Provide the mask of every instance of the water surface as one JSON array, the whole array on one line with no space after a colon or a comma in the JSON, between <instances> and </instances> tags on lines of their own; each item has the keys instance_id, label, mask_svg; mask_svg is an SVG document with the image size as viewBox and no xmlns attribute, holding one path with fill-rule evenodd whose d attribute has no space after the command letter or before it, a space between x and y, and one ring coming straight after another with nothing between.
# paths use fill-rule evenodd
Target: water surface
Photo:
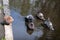
<instances>
[{"instance_id":1,"label":"water surface","mask_svg":"<svg viewBox=\"0 0 60 40\"><path fill-rule=\"evenodd\" d=\"M36 28L34 32L30 35L27 33L27 29L25 25L24 17L22 16L20 16L22 15L18 13L20 12L18 12L13 9L11 9L11 15L14 19L13 25L12 26L13 32L14 40L36 40L41 37L42 37L43 33L43 30L42 29L38 29Z\"/></svg>"}]
</instances>

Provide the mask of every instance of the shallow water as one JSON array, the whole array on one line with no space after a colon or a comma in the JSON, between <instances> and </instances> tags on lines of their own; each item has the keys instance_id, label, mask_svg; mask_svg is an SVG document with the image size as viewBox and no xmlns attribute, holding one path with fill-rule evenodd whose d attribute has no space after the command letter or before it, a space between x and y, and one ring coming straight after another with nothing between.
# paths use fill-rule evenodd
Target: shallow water
<instances>
[{"instance_id":1,"label":"shallow water","mask_svg":"<svg viewBox=\"0 0 60 40\"><path fill-rule=\"evenodd\" d=\"M25 25L24 17L19 14L19 12L18 12L13 9L11 9L11 15L14 19L14 21L12 25L13 32L14 40L37 40L40 36L41 38L43 34L43 30L41 29L37 30L37 27L34 32L30 35L27 33L27 29Z\"/></svg>"},{"instance_id":2,"label":"shallow water","mask_svg":"<svg viewBox=\"0 0 60 40\"><path fill-rule=\"evenodd\" d=\"M28 0L15 0L15 1L14 0L11 0L11 6L15 7L15 8L21 9L21 10L18 10L18 11L22 11L22 12L20 12L21 13L21 15L23 15L25 16L30 13L32 14L35 16L35 13L37 13L40 10L40 12L42 12L44 14L45 18L48 18L49 17L52 23L52 22L55 30L54 31L52 31L44 27L44 30L43 30L43 37L42 38L40 37L39 40L60 40L60 0L36 0L36 1L35 0L30 0L28 1ZM35 21L35 25L36 27L40 26L41 22L40 20L35 19L36 21ZM29 4L30 2L32 5ZM21 1L23 1L21 2ZM33 5L33 4L35 4ZM16 22L18 22L16 21ZM35 2L35 3L34 3ZM32 7L33 6L33 7ZM16 10L17 11L17 10ZM24 20L24 19L23 19Z\"/></svg>"}]
</instances>

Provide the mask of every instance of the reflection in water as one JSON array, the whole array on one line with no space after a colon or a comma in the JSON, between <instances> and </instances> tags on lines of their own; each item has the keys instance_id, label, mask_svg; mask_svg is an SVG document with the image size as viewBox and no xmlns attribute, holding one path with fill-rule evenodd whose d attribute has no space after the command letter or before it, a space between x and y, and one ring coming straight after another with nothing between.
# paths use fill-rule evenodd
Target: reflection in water
<instances>
[{"instance_id":1,"label":"reflection in water","mask_svg":"<svg viewBox=\"0 0 60 40\"><path fill-rule=\"evenodd\" d=\"M16 10L11 9L11 15L14 19L13 26L12 24L13 28L12 26L13 30L14 40L36 40L43 35L43 30L36 28L32 34L30 36L27 32L26 33L27 29L25 25L25 22L23 16L20 15L19 12L14 11Z\"/></svg>"},{"instance_id":2,"label":"reflection in water","mask_svg":"<svg viewBox=\"0 0 60 40\"><path fill-rule=\"evenodd\" d=\"M35 1L37 0L30 0L30 5L31 3L34 7L35 4Z\"/></svg>"}]
</instances>

